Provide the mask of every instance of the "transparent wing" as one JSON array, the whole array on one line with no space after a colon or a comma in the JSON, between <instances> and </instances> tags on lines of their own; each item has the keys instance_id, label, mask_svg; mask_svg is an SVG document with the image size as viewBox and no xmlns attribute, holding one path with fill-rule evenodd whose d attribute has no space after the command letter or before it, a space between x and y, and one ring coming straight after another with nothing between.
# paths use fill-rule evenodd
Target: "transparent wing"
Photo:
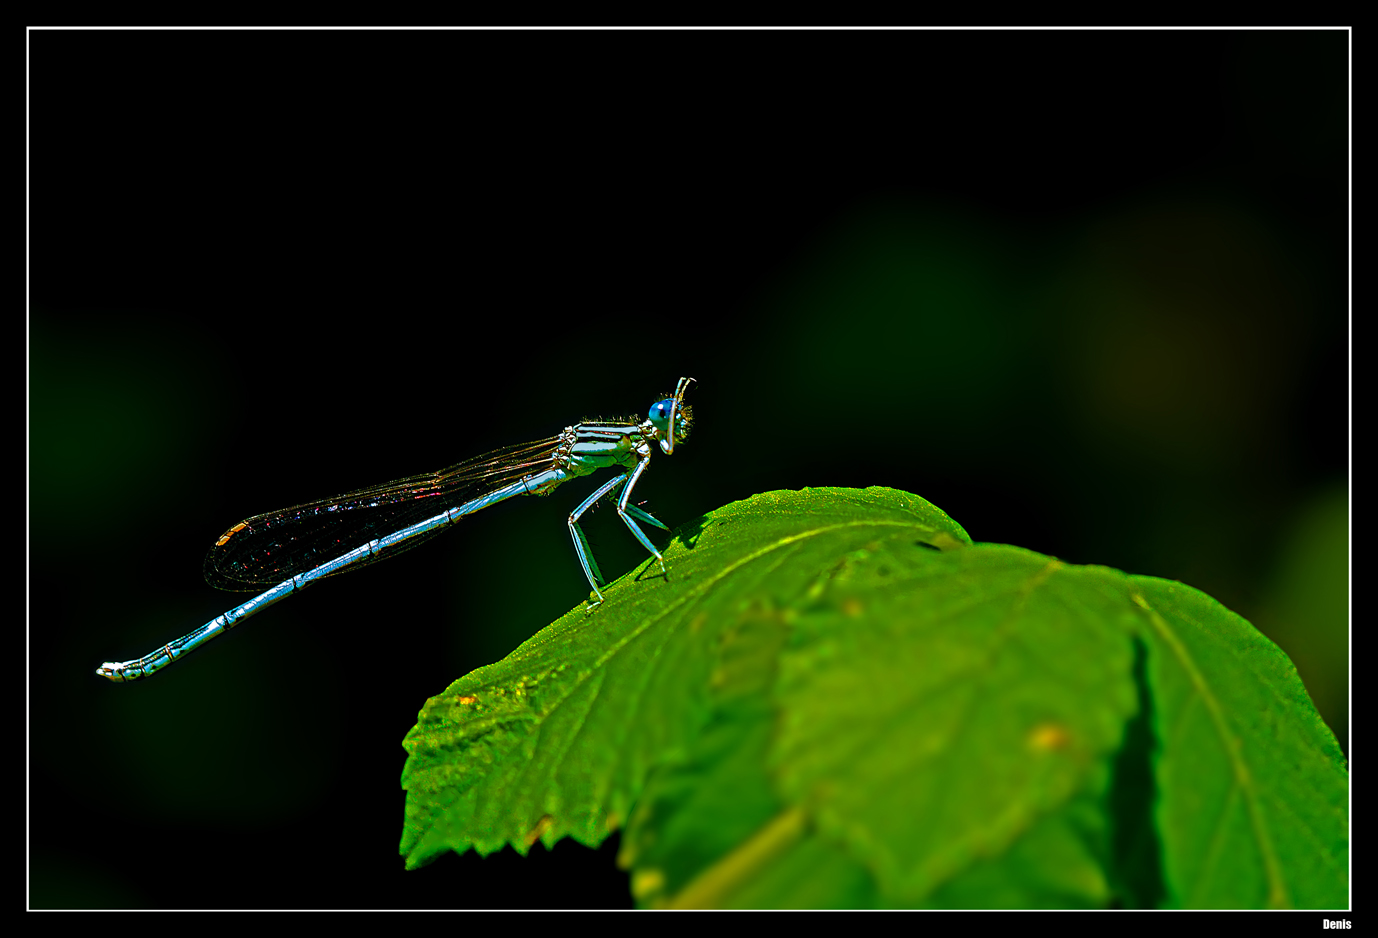
<instances>
[{"instance_id":1,"label":"transparent wing","mask_svg":"<svg viewBox=\"0 0 1378 938\"><path fill-rule=\"evenodd\" d=\"M438 471L414 476L254 516L229 529L207 553L203 574L213 587L232 590L259 590L305 572L373 540L419 522L515 482L526 475L551 467L563 434L544 439L500 448ZM344 567L340 572L354 571L413 547L448 529L442 526L409 539L380 554Z\"/></svg>"}]
</instances>

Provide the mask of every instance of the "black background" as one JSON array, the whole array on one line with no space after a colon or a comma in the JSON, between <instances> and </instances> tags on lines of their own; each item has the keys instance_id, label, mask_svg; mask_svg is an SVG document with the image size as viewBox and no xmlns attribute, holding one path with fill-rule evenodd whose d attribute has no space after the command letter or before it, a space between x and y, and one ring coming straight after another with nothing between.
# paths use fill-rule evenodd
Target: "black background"
<instances>
[{"instance_id":1,"label":"black background","mask_svg":"<svg viewBox=\"0 0 1378 938\"><path fill-rule=\"evenodd\" d=\"M496 446L546 435L585 416L640 413L688 374L698 425L690 446L654 462L637 495L672 526L752 493L811 485L893 485L937 503L974 537L1192 583L1282 642L1347 749L1344 577L1327 561L1318 587L1290 573L1300 555L1344 559L1347 534L1347 32L747 31L37 31L29 33L29 896L33 907L363 908L628 906L615 835L595 854L567 840L550 852L450 855L417 872L402 870L402 740L423 703L470 669L500 658L587 593L562 521L589 483L466 518L463 531L279 606L189 660L141 685L113 686L91 674L100 661L138 657L241 601L201 582L201 556L222 529L254 513L449 464ZM588 525L603 571L620 576L645 557L606 510ZM1324 597L1329 632L1297 612Z\"/></svg>"}]
</instances>

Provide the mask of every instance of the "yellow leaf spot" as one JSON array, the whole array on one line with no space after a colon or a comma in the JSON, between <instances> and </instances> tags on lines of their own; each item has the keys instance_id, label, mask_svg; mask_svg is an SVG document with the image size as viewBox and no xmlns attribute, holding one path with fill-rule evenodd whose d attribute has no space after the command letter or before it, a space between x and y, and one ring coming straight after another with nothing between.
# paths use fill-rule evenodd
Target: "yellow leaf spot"
<instances>
[{"instance_id":1,"label":"yellow leaf spot","mask_svg":"<svg viewBox=\"0 0 1378 938\"><path fill-rule=\"evenodd\" d=\"M635 899L641 901L660 892L665 888L666 878L662 870L656 869L642 869L634 872L631 879L631 890Z\"/></svg>"},{"instance_id":2,"label":"yellow leaf spot","mask_svg":"<svg viewBox=\"0 0 1378 938\"><path fill-rule=\"evenodd\" d=\"M1070 735L1065 727L1059 724L1045 723L1034 728L1029 737L1029 746L1036 751L1047 751L1064 749L1070 741Z\"/></svg>"}]
</instances>

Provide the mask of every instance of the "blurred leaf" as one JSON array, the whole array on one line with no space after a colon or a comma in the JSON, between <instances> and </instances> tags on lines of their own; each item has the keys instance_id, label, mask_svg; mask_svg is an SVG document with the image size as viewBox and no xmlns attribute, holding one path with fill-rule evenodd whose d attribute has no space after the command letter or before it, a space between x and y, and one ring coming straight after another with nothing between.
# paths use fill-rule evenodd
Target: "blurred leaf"
<instances>
[{"instance_id":1,"label":"blurred leaf","mask_svg":"<svg viewBox=\"0 0 1378 938\"><path fill-rule=\"evenodd\" d=\"M569 613L497 665L479 669L427 703L406 742L408 802L402 851L413 868L450 849L487 852L570 836L592 847L630 816L619 862L632 870L632 893L644 905L772 907L1096 907L1112 903L1223 906L1346 905L1347 772L1285 655L1241 619L1191 588L1099 567L1078 567L1014 547L976 544L944 513L911 494L874 488L774 492L730 505L701 519L665 552L671 578L628 576L613 586L603 607Z\"/></svg>"},{"instance_id":2,"label":"blurred leaf","mask_svg":"<svg viewBox=\"0 0 1378 938\"><path fill-rule=\"evenodd\" d=\"M1349 498L1346 486L1319 493L1304 504L1283 539L1255 624L1290 655L1320 712L1342 743L1349 735L1350 548Z\"/></svg>"}]
</instances>

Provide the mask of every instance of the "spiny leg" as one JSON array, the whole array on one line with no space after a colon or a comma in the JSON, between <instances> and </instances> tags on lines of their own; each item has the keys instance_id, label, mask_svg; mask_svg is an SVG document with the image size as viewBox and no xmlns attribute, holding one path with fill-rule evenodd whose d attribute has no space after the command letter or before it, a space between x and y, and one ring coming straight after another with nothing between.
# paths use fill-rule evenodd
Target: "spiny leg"
<instances>
[{"instance_id":1,"label":"spiny leg","mask_svg":"<svg viewBox=\"0 0 1378 938\"><path fill-rule=\"evenodd\" d=\"M596 602L590 604L588 608L592 609L603 602L603 596L598 588L598 583L606 581L597 565L585 536L577 523L578 519L600 499L626 482L632 474L628 473L613 478L596 490L571 513L568 519L568 524L580 562L594 593L598 597Z\"/></svg>"},{"instance_id":2,"label":"spiny leg","mask_svg":"<svg viewBox=\"0 0 1378 938\"><path fill-rule=\"evenodd\" d=\"M627 477L627 484L617 506L618 514L633 534L658 561L664 575L669 576L661 553L648 538L633 518L633 515L668 531L669 528L647 513L628 504L633 489L640 476L650 463L650 456L645 456Z\"/></svg>"},{"instance_id":3,"label":"spiny leg","mask_svg":"<svg viewBox=\"0 0 1378 938\"><path fill-rule=\"evenodd\" d=\"M667 531L671 530L670 528L648 513L634 505L628 504L626 507L626 512L644 521Z\"/></svg>"}]
</instances>

